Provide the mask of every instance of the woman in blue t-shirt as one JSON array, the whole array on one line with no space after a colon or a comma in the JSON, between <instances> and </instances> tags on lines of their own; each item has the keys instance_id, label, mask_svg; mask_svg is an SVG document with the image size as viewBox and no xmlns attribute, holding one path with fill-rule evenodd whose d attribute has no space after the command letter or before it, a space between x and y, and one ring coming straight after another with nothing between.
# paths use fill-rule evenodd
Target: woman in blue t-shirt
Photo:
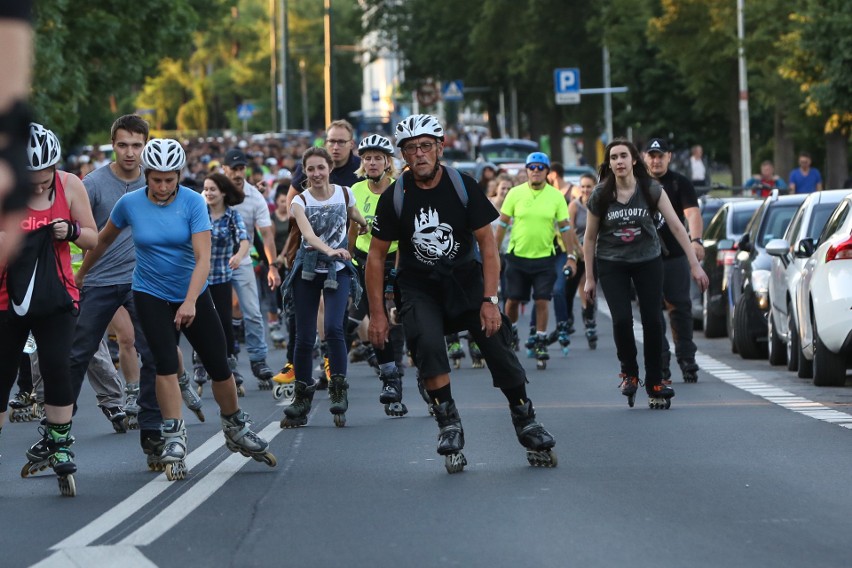
<instances>
[{"instance_id":1,"label":"woman in blue t-shirt","mask_svg":"<svg viewBox=\"0 0 852 568\"><path fill-rule=\"evenodd\" d=\"M600 183L593 191L587 203L588 210L583 248L585 261L586 279L584 289L588 302L594 302L596 292L596 279L600 280L612 317L614 338L621 367L621 389L631 407L640 382L631 303L631 283L635 286L644 333L645 386L651 408L668 408L675 391L668 385L662 383L661 355L663 330L660 317L663 287L661 249L654 218L660 212L688 256L692 274L703 293L709 282L694 253L684 226L677 217L667 196L659 184L652 179L636 147L627 139L616 139L606 146L604 163L600 167Z\"/></svg>"},{"instance_id":2,"label":"woman in blue t-shirt","mask_svg":"<svg viewBox=\"0 0 852 568\"><path fill-rule=\"evenodd\" d=\"M177 141L166 139L151 139L141 154L147 186L123 196L116 204L106 225L99 234L99 246L90 253L97 259L126 226L132 228L137 260L132 281L132 287L141 325L156 362L156 394L163 420L163 443L160 458L169 480L185 478L186 430L181 414L182 398L177 376L179 365L177 351L179 332L183 333L196 351L213 382L213 393L219 408L228 449L274 466L276 459L267 449L268 443L249 428L248 416L239 407L235 382L228 364L225 337L207 285L211 261L211 224L204 198L199 194L178 184L180 173L186 162L184 150Z\"/></svg>"}]
</instances>

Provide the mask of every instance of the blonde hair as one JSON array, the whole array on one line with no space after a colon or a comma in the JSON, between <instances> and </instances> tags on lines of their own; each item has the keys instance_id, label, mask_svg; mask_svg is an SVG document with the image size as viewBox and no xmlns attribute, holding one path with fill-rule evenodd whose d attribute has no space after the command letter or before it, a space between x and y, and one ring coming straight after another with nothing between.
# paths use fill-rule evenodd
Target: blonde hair
<instances>
[{"instance_id":1,"label":"blonde hair","mask_svg":"<svg viewBox=\"0 0 852 568\"><path fill-rule=\"evenodd\" d=\"M377 149L372 149L363 151L363 154L370 152L378 153L385 157L387 165L386 172L389 177L395 179L399 176L399 171L393 158L393 157ZM363 160L363 156L361 156L361 163L355 173L360 177L366 177L366 173Z\"/></svg>"}]
</instances>

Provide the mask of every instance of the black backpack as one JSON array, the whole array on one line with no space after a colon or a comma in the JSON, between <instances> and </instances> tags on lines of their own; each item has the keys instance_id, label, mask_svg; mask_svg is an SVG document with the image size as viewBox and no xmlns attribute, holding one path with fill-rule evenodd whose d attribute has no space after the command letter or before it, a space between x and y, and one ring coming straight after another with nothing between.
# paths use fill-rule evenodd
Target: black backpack
<instances>
[{"instance_id":1,"label":"black backpack","mask_svg":"<svg viewBox=\"0 0 852 568\"><path fill-rule=\"evenodd\" d=\"M2 277L5 282L9 298L9 312L20 317L43 317L71 311L75 315L79 314L79 303L72 298L66 286L67 281L55 251L53 235L53 224L51 223L26 234L19 254L6 268Z\"/></svg>"}]
</instances>

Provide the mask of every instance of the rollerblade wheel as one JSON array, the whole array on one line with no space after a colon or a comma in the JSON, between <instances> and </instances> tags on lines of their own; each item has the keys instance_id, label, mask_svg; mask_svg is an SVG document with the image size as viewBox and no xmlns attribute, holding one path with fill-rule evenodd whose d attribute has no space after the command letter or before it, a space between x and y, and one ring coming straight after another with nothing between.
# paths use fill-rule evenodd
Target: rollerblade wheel
<instances>
[{"instance_id":1,"label":"rollerblade wheel","mask_svg":"<svg viewBox=\"0 0 852 568\"><path fill-rule=\"evenodd\" d=\"M635 394L633 395L628 395L627 399L628 403L629 408L633 408L635 403Z\"/></svg>"},{"instance_id":2,"label":"rollerblade wheel","mask_svg":"<svg viewBox=\"0 0 852 568\"><path fill-rule=\"evenodd\" d=\"M197 393L199 397L201 397L203 392L203 386L202 384L198 384L196 387L196 393Z\"/></svg>"},{"instance_id":3,"label":"rollerblade wheel","mask_svg":"<svg viewBox=\"0 0 852 568\"><path fill-rule=\"evenodd\" d=\"M567 346L563 346L562 349L563 356L568 356L569 352L569 347Z\"/></svg>"},{"instance_id":4,"label":"rollerblade wheel","mask_svg":"<svg viewBox=\"0 0 852 568\"><path fill-rule=\"evenodd\" d=\"M333 420L336 427L344 427L346 423L346 419L345 414L334 414L333 416Z\"/></svg>"},{"instance_id":5,"label":"rollerblade wheel","mask_svg":"<svg viewBox=\"0 0 852 568\"><path fill-rule=\"evenodd\" d=\"M187 469L184 461L183 460L175 462L166 464L165 468L165 472L166 476L169 481L181 480L185 479L187 473Z\"/></svg>"},{"instance_id":6,"label":"rollerblade wheel","mask_svg":"<svg viewBox=\"0 0 852 568\"><path fill-rule=\"evenodd\" d=\"M284 396L284 392L283 385L277 385L273 387L272 392L273 397L275 400L279 400Z\"/></svg>"},{"instance_id":7,"label":"rollerblade wheel","mask_svg":"<svg viewBox=\"0 0 852 568\"><path fill-rule=\"evenodd\" d=\"M546 467L551 468L557 466L558 462L556 453L549 449L547 450L541 450L537 451L531 450L527 450L527 459L530 465L534 467Z\"/></svg>"},{"instance_id":8,"label":"rollerblade wheel","mask_svg":"<svg viewBox=\"0 0 852 568\"><path fill-rule=\"evenodd\" d=\"M461 472L467 464L465 456L460 452L453 454L449 454L445 456L445 467L447 472L451 474Z\"/></svg>"},{"instance_id":9,"label":"rollerblade wheel","mask_svg":"<svg viewBox=\"0 0 852 568\"><path fill-rule=\"evenodd\" d=\"M307 424L307 417L296 419L292 419L285 416L280 422L280 429L286 429L302 427Z\"/></svg>"},{"instance_id":10,"label":"rollerblade wheel","mask_svg":"<svg viewBox=\"0 0 852 568\"><path fill-rule=\"evenodd\" d=\"M76 486L74 478L72 474L58 476L58 482L60 493L63 496L72 497L76 496Z\"/></svg>"},{"instance_id":11,"label":"rollerblade wheel","mask_svg":"<svg viewBox=\"0 0 852 568\"><path fill-rule=\"evenodd\" d=\"M546 361L542 360L537 360L536 365L537 370L545 370L546 368Z\"/></svg>"},{"instance_id":12,"label":"rollerblade wheel","mask_svg":"<svg viewBox=\"0 0 852 568\"><path fill-rule=\"evenodd\" d=\"M386 415L390 416L401 417L407 414L408 411L406 406L400 402L386 404L384 407Z\"/></svg>"},{"instance_id":13,"label":"rollerblade wheel","mask_svg":"<svg viewBox=\"0 0 852 568\"><path fill-rule=\"evenodd\" d=\"M272 381L270 380L259 380L258 382L258 386L259 390L271 390L272 388Z\"/></svg>"},{"instance_id":14,"label":"rollerblade wheel","mask_svg":"<svg viewBox=\"0 0 852 568\"><path fill-rule=\"evenodd\" d=\"M137 416L133 415L134 416L128 415L127 421L127 425L128 429L133 430L139 429L138 428L138 420Z\"/></svg>"},{"instance_id":15,"label":"rollerblade wheel","mask_svg":"<svg viewBox=\"0 0 852 568\"><path fill-rule=\"evenodd\" d=\"M165 471L165 466L163 463L159 462L148 462L148 467L149 471L157 472L161 472Z\"/></svg>"},{"instance_id":16,"label":"rollerblade wheel","mask_svg":"<svg viewBox=\"0 0 852 568\"><path fill-rule=\"evenodd\" d=\"M270 467L275 467L277 464L277 460L275 456L270 452L265 452L265 453L257 455L252 456L254 460L264 463Z\"/></svg>"},{"instance_id":17,"label":"rollerblade wheel","mask_svg":"<svg viewBox=\"0 0 852 568\"><path fill-rule=\"evenodd\" d=\"M245 397L246 393L245 387L241 384L237 386L237 391L238 397Z\"/></svg>"},{"instance_id":18,"label":"rollerblade wheel","mask_svg":"<svg viewBox=\"0 0 852 568\"><path fill-rule=\"evenodd\" d=\"M26 478L31 475L33 475L44 470L48 467L48 461L40 462L36 462L28 461L23 467L20 473L22 478Z\"/></svg>"},{"instance_id":19,"label":"rollerblade wheel","mask_svg":"<svg viewBox=\"0 0 852 568\"><path fill-rule=\"evenodd\" d=\"M205 422L205 416L201 408L198 409L193 411L197 417L200 422Z\"/></svg>"},{"instance_id":20,"label":"rollerblade wheel","mask_svg":"<svg viewBox=\"0 0 852 568\"><path fill-rule=\"evenodd\" d=\"M457 358L453 360L453 365L455 369L460 369L461 365L461 360Z\"/></svg>"}]
</instances>

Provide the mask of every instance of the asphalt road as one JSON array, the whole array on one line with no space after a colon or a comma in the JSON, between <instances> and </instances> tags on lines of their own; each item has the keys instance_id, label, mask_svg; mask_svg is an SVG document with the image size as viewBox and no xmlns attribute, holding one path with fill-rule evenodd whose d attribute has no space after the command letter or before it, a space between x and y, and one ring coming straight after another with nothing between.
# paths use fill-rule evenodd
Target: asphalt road
<instances>
[{"instance_id":1,"label":"asphalt road","mask_svg":"<svg viewBox=\"0 0 852 568\"><path fill-rule=\"evenodd\" d=\"M325 393L318 394L307 428L279 430L282 407L250 382L243 406L269 438L279 464L273 469L225 450L210 390L204 394L207 423L187 414L190 451L188 480L173 482L147 470L136 433L115 434L98 409L87 385L74 426L78 496L60 498L55 477L48 472L24 480L19 475L24 450L37 438L36 423L6 424L0 437L1 566L12 567L121 566L125 567L258 566L485 567L640 566L803 566L812 567L849 566L852 547L845 532L852 507L849 473L852 469L852 388L816 388L783 369L731 355L727 339L707 340L697 333L701 367L698 384L683 384L676 370L672 409L650 410L641 392L632 410L618 390L618 367L608 318L601 316L599 349L591 352L579 331L566 358L554 344L547 370L538 372L532 359L523 358L539 419L556 437L557 469L530 468L513 432L505 399L491 384L487 370L471 370L469 358L453 376L453 390L465 427L467 469L449 476L435 450L437 428L416 391L411 371L405 377L405 399L411 412L404 418L386 417L378 401L379 383L364 362L350 366L350 408L345 429L334 428ZM280 365L284 352L271 352L270 364Z\"/></svg>"}]
</instances>

